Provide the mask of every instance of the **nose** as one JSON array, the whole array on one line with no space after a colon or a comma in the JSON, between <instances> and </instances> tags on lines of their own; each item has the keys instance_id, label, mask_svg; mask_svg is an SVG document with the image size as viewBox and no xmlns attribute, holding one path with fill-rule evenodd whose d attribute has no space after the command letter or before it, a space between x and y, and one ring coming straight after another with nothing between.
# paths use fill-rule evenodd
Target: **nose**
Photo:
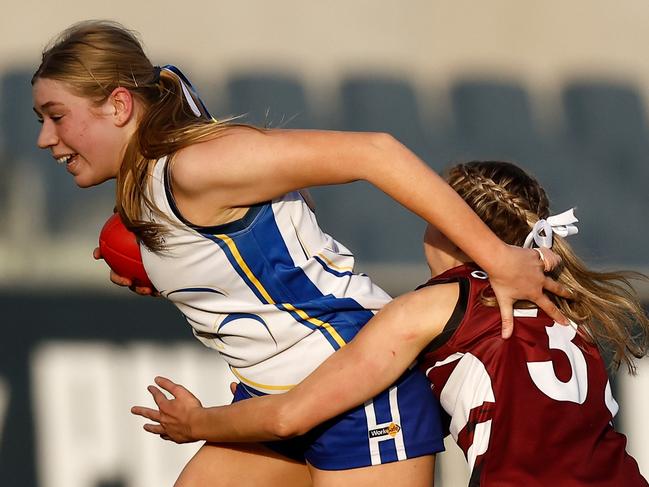
<instances>
[{"instance_id":1,"label":"nose","mask_svg":"<svg viewBox=\"0 0 649 487\"><path fill-rule=\"evenodd\" d=\"M38 147L42 149L46 149L55 146L58 142L58 137L55 131L51 125L48 120L44 120L41 127L37 140Z\"/></svg>"}]
</instances>

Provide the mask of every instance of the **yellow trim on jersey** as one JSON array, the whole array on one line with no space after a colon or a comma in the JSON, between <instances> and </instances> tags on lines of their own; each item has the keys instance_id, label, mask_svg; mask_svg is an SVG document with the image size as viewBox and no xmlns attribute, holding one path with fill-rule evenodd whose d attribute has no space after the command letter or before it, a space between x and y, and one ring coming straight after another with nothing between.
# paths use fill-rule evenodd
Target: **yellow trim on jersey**
<instances>
[{"instance_id":1,"label":"yellow trim on jersey","mask_svg":"<svg viewBox=\"0 0 649 487\"><path fill-rule=\"evenodd\" d=\"M242 376L234 367L229 367L233 373L239 380L245 384L249 385L258 389L274 390L279 391L287 391L296 386L294 385L269 385L258 383Z\"/></svg>"},{"instance_id":2,"label":"yellow trim on jersey","mask_svg":"<svg viewBox=\"0 0 649 487\"><path fill-rule=\"evenodd\" d=\"M337 270L343 271L347 271L351 272L353 271L353 267L348 266L342 267L344 266L338 266L335 264L322 253L316 254L323 259L328 266Z\"/></svg>"},{"instance_id":3,"label":"yellow trim on jersey","mask_svg":"<svg viewBox=\"0 0 649 487\"><path fill-rule=\"evenodd\" d=\"M299 315L302 319L319 327L325 328L336 342L342 347L346 344L345 340L341 337L332 325L326 322L324 322L316 318L309 317L304 311L296 308L288 303L282 303L281 305L289 310L294 312Z\"/></svg>"},{"instance_id":4,"label":"yellow trim on jersey","mask_svg":"<svg viewBox=\"0 0 649 487\"><path fill-rule=\"evenodd\" d=\"M335 264L328 258L322 253L318 253L317 256L323 259L328 266L334 269L341 271L346 271L353 272L353 266L339 266ZM301 238L299 233L293 222L291 221L297 238L300 245L307 256L313 255L310 250L305 244Z\"/></svg>"},{"instance_id":5,"label":"yellow trim on jersey","mask_svg":"<svg viewBox=\"0 0 649 487\"><path fill-rule=\"evenodd\" d=\"M276 304L259 280L255 276L245 262L232 239L226 235L216 235L216 237L222 240L228 247L232 253L237 263L246 275L269 304ZM323 327L341 348L347 343L339 334L332 325L315 318L310 317L307 313L300 309L295 308L294 306L288 303L281 303L280 305L289 311L293 311L304 320L319 327Z\"/></svg>"},{"instance_id":6,"label":"yellow trim on jersey","mask_svg":"<svg viewBox=\"0 0 649 487\"><path fill-rule=\"evenodd\" d=\"M216 237L221 239L228 247L232 253L236 261L247 276L257 289L267 301L270 304L276 304L260 282L254 275L243 259L232 239L226 235L216 235Z\"/></svg>"}]
</instances>

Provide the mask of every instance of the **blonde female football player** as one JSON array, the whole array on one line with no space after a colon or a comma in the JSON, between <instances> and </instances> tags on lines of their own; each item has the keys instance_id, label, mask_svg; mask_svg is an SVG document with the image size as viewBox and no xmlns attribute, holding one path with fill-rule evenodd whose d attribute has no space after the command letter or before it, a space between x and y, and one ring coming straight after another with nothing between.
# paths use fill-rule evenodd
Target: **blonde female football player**
<instances>
[{"instance_id":1,"label":"blonde female football player","mask_svg":"<svg viewBox=\"0 0 649 487\"><path fill-rule=\"evenodd\" d=\"M516 245L552 247L564 260L557 278L575 292L574 300L557 298L557 304L572 321L568 326L560 325L538 308L520 303L515 312L517 322L512 339L501 339L501 321L487 274L438 230L429 225L424 238L425 253L433 278L417 290L394 300L383 308L346 347L330 356L314 373L286 394L243 401L232 406L204 408L189 391L165 378L156 378L157 385L176 397L169 400L155 385L149 388L159 409L136 407L132 411L155 422L145 425L146 430L177 442L198 440L219 441L271 440L300 434L349 408L361 403L398 378L417 358L449 418L448 428L466 456L472 471L470 485L491 486L513 485L577 487L582 485L605 487L649 485L639 472L636 462L625 451L625 437L614 430L612 420L617 410L598 345L611 347L616 365L623 361L633 370L633 358L646 354L649 322L627 279L642 276L631 273L591 271L579 260L562 237L576 232L573 211L550 217L547 198L539 183L513 164L501 162L475 162L452 167L448 182L504 241ZM400 425L394 423L372 430L375 437L390 436Z\"/></svg>"},{"instance_id":2,"label":"blonde female football player","mask_svg":"<svg viewBox=\"0 0 649 487\"><path fill-rule=\"evenodd\" d=\"M564 318L542 289L565 294L563 287L545 276L538 253L504 245L430 168L390 136L384 134L262 129L213 121L183 74L175 66L156 67L150 62L134 34L116 23L91 21L72 26L44 51L41 63L32 79L34 108L42 124L37 145L50 151L84 189L115 177L117 181L116 208L126 225L140 237L146 271L160 294L175 303L188 320L197 339L220 352L242 383L239 398L286 392L350 339L390 298L366 277L353 273L353 258L347 249L319 229L313 213L298 190L304 187L366 179L443 231L491 273L491 282L501 302L505 337L511 333L513 301L517 299L532 299L560 321ZM176 485L203 485L206 477L214 485L283 485L328 484L371 485L380 479L391 485L427 485L431 478L433 454L442 448L437 415L421 375L414 371L399 380L397 402L385 391L366 407L351 411L319 434L275 445L204 445L184 469ZM380 442L378 453L366 442L368 430L399 417L401 430Z\"/></svg>"}]
</instances>

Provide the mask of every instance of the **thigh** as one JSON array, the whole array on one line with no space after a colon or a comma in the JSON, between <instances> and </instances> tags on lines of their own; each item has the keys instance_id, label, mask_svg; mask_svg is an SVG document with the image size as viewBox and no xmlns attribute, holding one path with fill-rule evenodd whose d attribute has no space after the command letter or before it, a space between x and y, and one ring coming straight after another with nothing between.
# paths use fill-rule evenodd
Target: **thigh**
<instances>
[{"instance_id":1,"label":"thigh","mask_svg":"<svg viewBox=\"0 0 649 487\"><path fill-rule=\"evenodd\" d=\"M213 444L205 443L187 464L173 487L243 487L250 486L307 487L312 485L310 474L306 464L289 459L259 444Z\"/></svg>"},{"instance_id":2,"label":"thigh","mask_svg":"<svg viewBox=\"0 0 649 487\"><path fill-rule=\"evenodd\" d=\"M434 483L434 454L397 462L345 470L321 470L309 465L314 487L375 487L379 485L394 487L431 487Z\"/></svg>"}]
</instances>

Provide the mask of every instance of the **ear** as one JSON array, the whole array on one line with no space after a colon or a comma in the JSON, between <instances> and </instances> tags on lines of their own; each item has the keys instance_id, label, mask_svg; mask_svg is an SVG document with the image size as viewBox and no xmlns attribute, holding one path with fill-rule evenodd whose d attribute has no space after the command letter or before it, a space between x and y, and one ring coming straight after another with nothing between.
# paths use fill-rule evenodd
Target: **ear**
<instances>
[{"instance_id":1,"label":"ear","mask_svg":"<svg viewBox=\"0 0 649 487\"><path fill-rule=\"evenodd\" d=\"M123 87L116 87L110 95L108 100L108 107L111 111L111 115L116 126L121 127L127 124L131 119L134 114L134 103L135 101L133 96L129 90Z\"/></svg>"}]
</instances>

